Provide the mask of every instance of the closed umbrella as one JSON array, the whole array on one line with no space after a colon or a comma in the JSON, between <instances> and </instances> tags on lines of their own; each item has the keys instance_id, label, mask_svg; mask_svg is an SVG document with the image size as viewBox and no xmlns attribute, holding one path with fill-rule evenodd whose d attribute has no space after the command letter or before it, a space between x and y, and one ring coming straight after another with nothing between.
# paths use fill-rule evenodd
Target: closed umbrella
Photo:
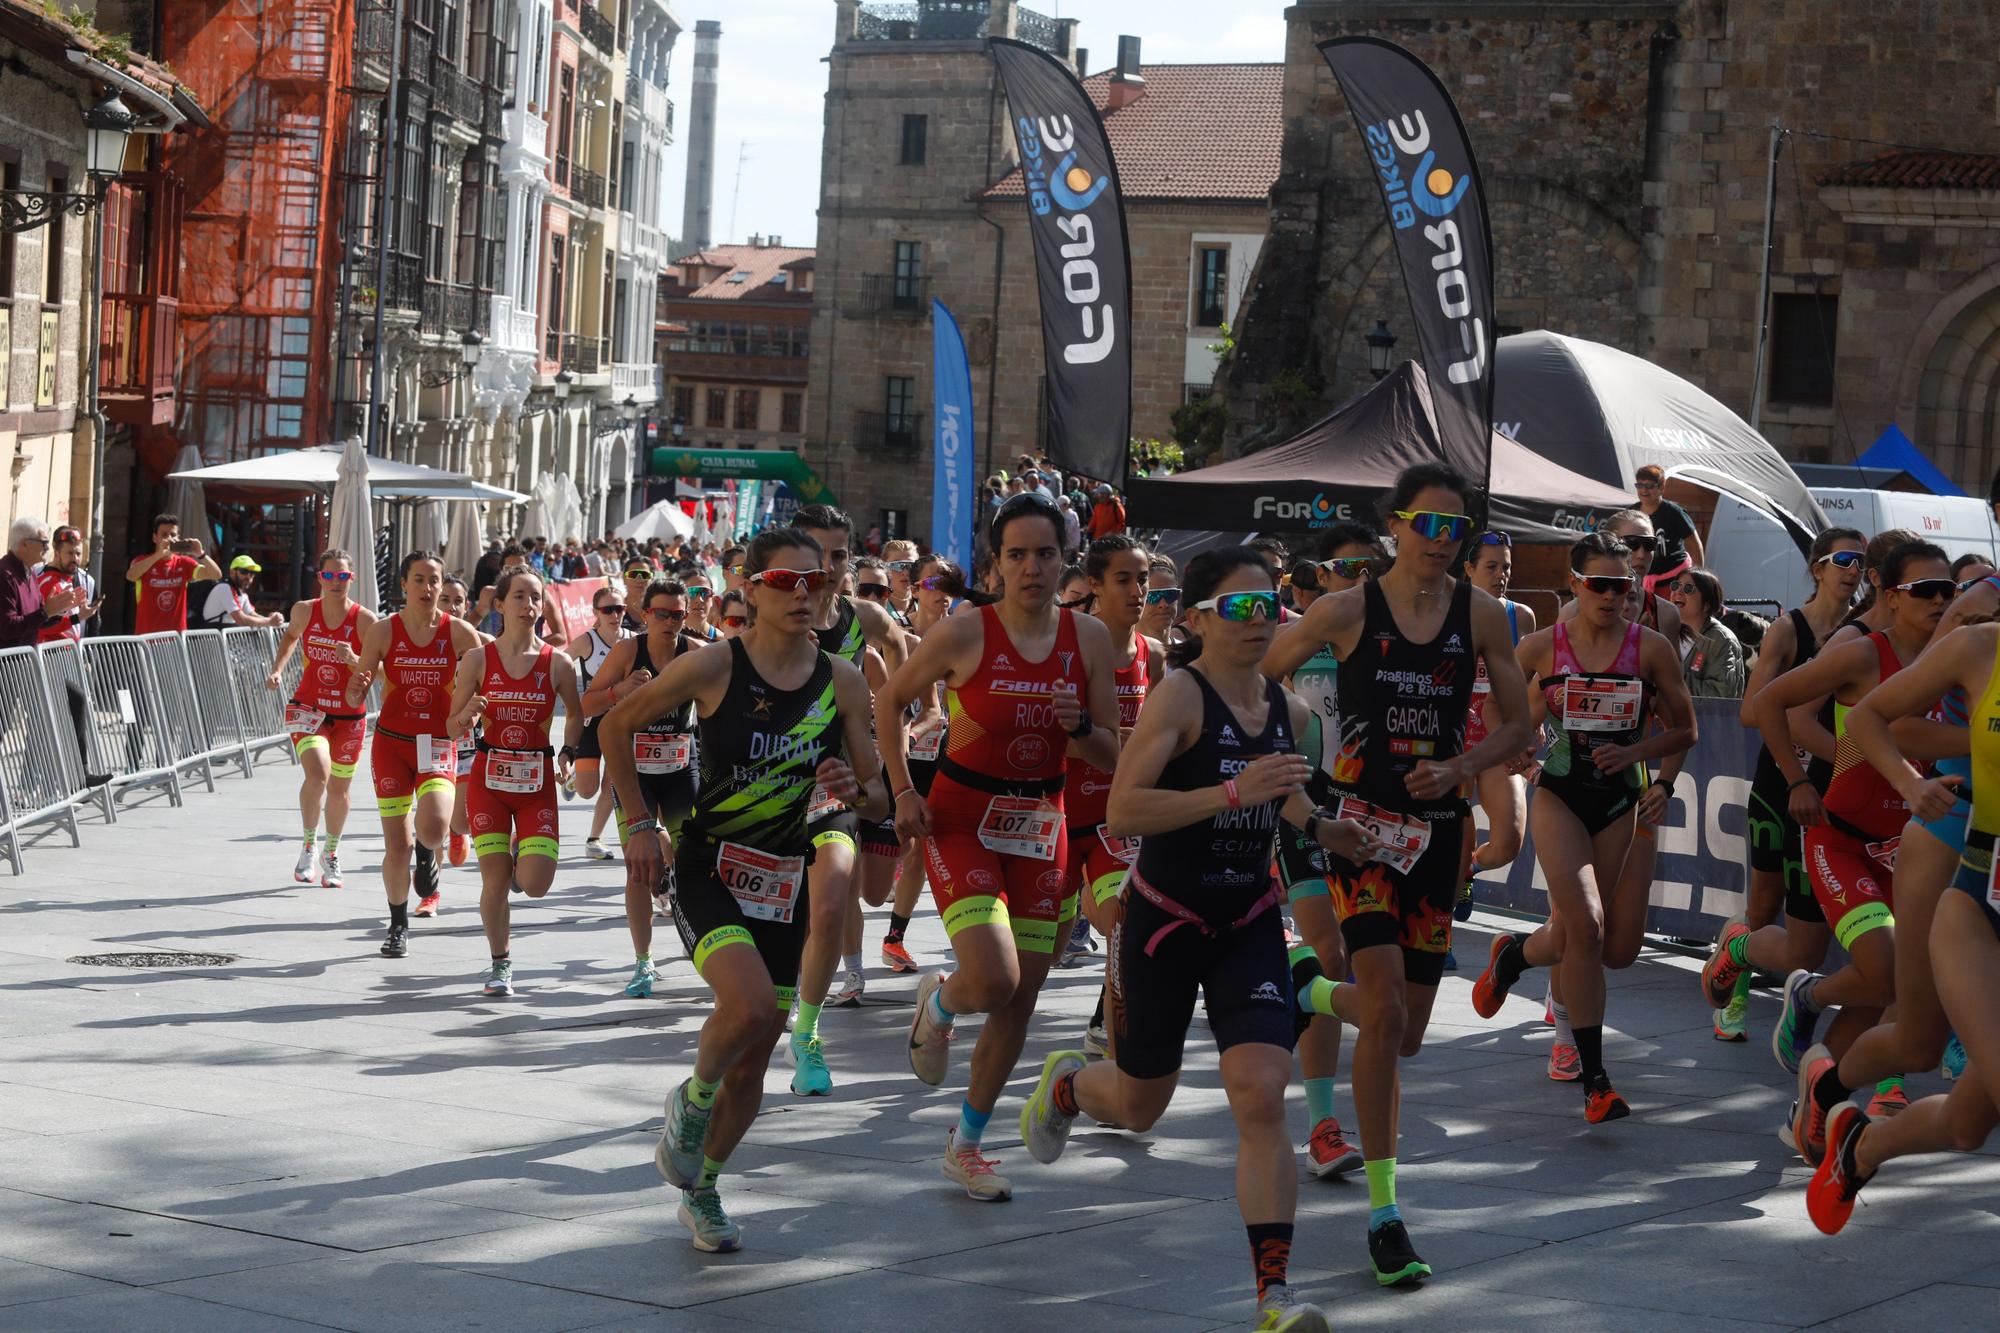
<instances>
[{"instance_id":1,"label":"closed umbrella","mask_svg":"<svg viewBox=\"0 0 2000 1333\"><path fill-rule=\"evenodd\" d=\"M456 507L449 538L445 545L444 556L447 569L469 581L483 552L481 525L482 506L477 504L461 504Z\"/></svg>"},{"instance_id":2,"label":"closed umbrella","mask_svg":"<svg viewBox=\"0 0 2000 1333\"><path fill-rule=\"evenodd\" d=\"M412 525L412 548L442 554L448 538L448 522L445 501L433 499L419 503Z\"/></svg>"},{"instance_id":3,"label":"closed umbrella","mask_svg":"<svg viewBox=\"0 0 2000 1333\"><path fill-rule=\"evenodd\" d=\"M203 484L199 480L177 479L169 481L168 510L178 516L182 535L200 539L205 547L213 544L213 533L206 509ZM177 455L173 469L176 473L202 468L203 462L199 449L192 443L183 446Z\"/></svg>"},{"instance_id":4,"label":"closed umbrella","mask_svg":"<svg viewBox=\"0 0 2000 1333\"><path fill-rule=\"evenodd\" d=\"M373 610L381 607L375 564L376 543L367 457L358 437L352 437L344 447L337 474L329 527L329 543L349 551L354 559L354 577L349 596L358 604Z\"/></svg>"}]
</instances>

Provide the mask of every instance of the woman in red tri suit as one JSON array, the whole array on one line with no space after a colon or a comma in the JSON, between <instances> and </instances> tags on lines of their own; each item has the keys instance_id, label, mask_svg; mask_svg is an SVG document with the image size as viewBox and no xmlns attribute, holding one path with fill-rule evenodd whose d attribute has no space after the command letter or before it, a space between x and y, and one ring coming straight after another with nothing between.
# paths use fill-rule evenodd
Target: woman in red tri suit
<instances>
[{"instance_id":1,"label":"woman in red tri suit","mask_svg":"<svg viewBox=\"0 0 2000 1333\"><path fill-rule=\"evenodd\" d=\"M369 756L385 840L383 876L391 920L380 951L384 957L401 958L407 955L408 913L413 848L417 841L437 852L448 838L456 781L455 751L446 727L452 673L461 656L478 644L471 625L446 615L438 607L444 572L439 559L425 550L406 555L399 571L405 604L397 614L382 618L363 636L360 662L346 686L346 706L359 709L378 672L384 683L383 702Z\"/></svg>"},{"instance_id":2,"label":"woman in red tri suit","mask_svg":"<svg viewBox=\"0 0 2000 1333\"><path fill-rule=\"evenodd\" d=\"M295 603L265 688L277 690L293 650L303 648L304 662L298 686L285 706L285 725L303 774L299 797L304 842L294 872L295 883L313 883L319 861L318 883L331 889L344 886L338 859L339 844L349 811L349 791L366 734L365 712L346 703L346 686L357 662L363 636L380 619L374 611L351 602L352 561L346 552L336 548L325 551L318 562L319 597ZM327 829L323 848L315 845L322 809Z\"/></svg>"}]
</instances>

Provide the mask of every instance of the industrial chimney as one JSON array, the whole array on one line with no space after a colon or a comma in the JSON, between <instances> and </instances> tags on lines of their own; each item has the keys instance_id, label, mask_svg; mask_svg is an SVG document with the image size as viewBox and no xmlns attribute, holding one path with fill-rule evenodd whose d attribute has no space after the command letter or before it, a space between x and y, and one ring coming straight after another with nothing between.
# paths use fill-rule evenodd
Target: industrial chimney
<instances>
[{"instance_id":1,"label":"industrial chimney","mask_svg":"<svg viewBox=\"0 0 2000 1333\"><path fill-rule=\"evenodd\" d=\"M688 250L706 250L712 244L711 225L713 191L720 23L713 20L697 21L690 114L682 247Z\"/></svg>"}]
</instances>

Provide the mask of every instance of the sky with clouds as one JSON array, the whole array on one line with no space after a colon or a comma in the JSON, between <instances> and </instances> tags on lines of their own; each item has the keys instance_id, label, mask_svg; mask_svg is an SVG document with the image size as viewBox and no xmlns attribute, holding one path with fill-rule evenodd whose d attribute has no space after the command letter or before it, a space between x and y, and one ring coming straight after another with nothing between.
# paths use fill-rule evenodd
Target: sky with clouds
<instances>
[{"instance_id":1,"label":"sky with clouds","mask_svg":"<svg viewBox=\"0 0 2000 1333\"><path fill-rule=\"evenodd\" d=\"M669 76L680 128L686 126L696 21L716 17L722 21L713 223L716 241L743 240L753 234L781 236L787 244L811 245L815 234L827 66L835 15L833 0L668 0L686 28L675 47ZM1027 0L1026 8L1080 21L1078 43L1089 51L1093 73L1114 63L1119 35L1139 35L1145 63L1276 61L1283 59L1285 0ZM683 140L670 149L664 214L669 232L679 236L684 198L686 145Z\"/></svg>"}]
</instances>

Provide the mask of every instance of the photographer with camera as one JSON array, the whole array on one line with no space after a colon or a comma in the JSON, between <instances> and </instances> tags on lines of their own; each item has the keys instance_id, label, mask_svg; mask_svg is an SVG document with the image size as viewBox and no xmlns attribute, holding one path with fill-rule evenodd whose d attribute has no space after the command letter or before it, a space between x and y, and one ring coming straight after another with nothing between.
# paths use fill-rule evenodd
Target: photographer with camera
<instances>
[{"instance_id":1,"label":"photographer with camera","mask_svg":"<svg viewBox=\"0 0 2000 1333\"><path fill-rule=\"evenodd\" d=\"M141 635L166 631L181 632L187 628L187 604L189 584L197 579L220 580L223 572L196 538L181 539L179 517L171 513L156 514L152 527L153 551L130 562L126 578L136 584L134 635Z\"/></svg>"}]
</instances>

